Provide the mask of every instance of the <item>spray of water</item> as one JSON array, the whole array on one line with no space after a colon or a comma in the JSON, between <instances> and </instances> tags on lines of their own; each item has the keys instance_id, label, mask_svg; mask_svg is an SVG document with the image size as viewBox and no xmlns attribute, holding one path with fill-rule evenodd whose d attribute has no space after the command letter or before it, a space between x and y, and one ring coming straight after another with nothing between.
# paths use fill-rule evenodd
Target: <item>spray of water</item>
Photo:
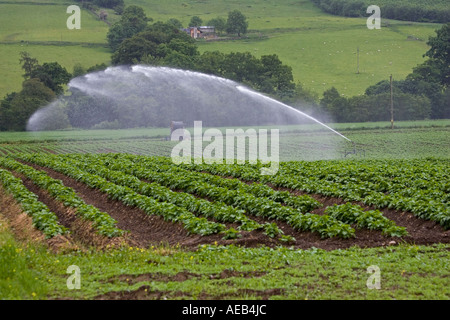
<instances>
[{"instance_id":1,"label":"spray of water","mask_svg":"<svg viewBox=\"0 0 450 320\"><path fill-rule=\"evenodd\" d=\"M347 137L340 133L313 117L305 113L294 108L279 101L259 93L242 86L237 86L236 88L240 91L246 93L250 95L253 95L264 100L266 100L278 105L279 105L284 108L286 108L292 111L292 112L300 114L300 115L309 119L317 123L326 128L334 133L351 142L351 140L347 138Z\"/></svg>"},{"instance_id":2,"label":"spray of water","mask_svg":"<svg viewBox=\"0 0 450 320\"><path fill-rule=\"evenodd\" d=\"M336 157L339 143L344 140L351 140L314 117L274 99L249 89L236 82L216 76L191 71L162 67L137 65L113 67L72 79L69 85L69 93L48 106L36 112L29 120L27 130L32 131L63 129L68 127L86 129L121 129L159 127L167 129L172 121L183 121L187 127L192 126L195 121L202 121L204 128L210 127L243 128L247 127L296 125L297 131L301 130L304 134L284 133L280 148L285 152L287 158L297 159L298 154L311 160ZM308 134L308 125L303 131L302 124L317 124L326 129L321 134Z\"/></svg>"},{"instance_id":3,"label":"spray of water","mask_svg":"<svg viewBox=\"0 0 450 320\"><path fill-rule=\"evenodd\" d=\"M119 128L148 127L167 127L171 121L181 120L188 124L201 119L206 126L241 126L298 124L307 123L308 120L318 124L349 141L346 137L324 124L315 118L276 100L246 88L236 82L215 76L191 71L160 67L138 65L130 67L112 67L105 70L72 79L69 85L70 96L61 97L56 105L66 108L68 120L73 127L89 129L100 123L118 121ZM30 118L28 130L38 130L42 127L48 127L53 107L43 117L43 112Z\"/></svg>"}]
</instances>

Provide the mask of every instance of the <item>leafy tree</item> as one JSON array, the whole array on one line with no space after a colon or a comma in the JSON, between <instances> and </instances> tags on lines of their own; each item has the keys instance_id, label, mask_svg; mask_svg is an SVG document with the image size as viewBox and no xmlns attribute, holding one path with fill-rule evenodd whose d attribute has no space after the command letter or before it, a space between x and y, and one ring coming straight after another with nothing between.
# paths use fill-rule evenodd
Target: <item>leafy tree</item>
<instances>
[{"instance_id":1,"label":"leafy tree","mask_svg":"<svg viewBox=\"0 0 450 320\"><path fill-rule=\"evenodd\" d=\"M143 35L137 35L123 41L120 45L116 52L112 55L112 62L114 65L125 64L134 64L139 63L143 57L150 55L155 57L157 49L157 44L151 41L147 41Z\"/></svg>"},{"instance_id":2,"label":"leafy tree","mask_svg":"<svg viewBox=\"0 0 450 320\"><path fill-rule=\"evenodd\" d=\"M269 93L277 93L281 97L289 92L292 94L295 88L295 84L293 81L292 67L284 65L283 66L282 62L276 54L271 55L267 55L261 56L261 62L262 68L261 72L265 79L269 80L270 86L272 87L264 89L264 92Z\"/></svg>"},{"instance_id":3,"label":"leafy tree","mask_svg":"<svg viewBox=\"0 0 450 320\"><path fill-rule=\"evenodd\" d=\"M94 4L95 4L101 7L108 8L114 8L117 6L123 6L124 4L124 0L94 0Z\"/></svg>"},{"instance_id":4,"label":"leafy tree","mask_svg":"<svg viewBox=\"0 0 450 320\"><path fill-rule=\"evenodd\" d=\"M226 55L224 61L224 69L223 76L241 83L248 84L258 84L260 81L260 71L262 67L261 61L248 52L233 52Z\"/></svg>"},{"instance_id":5,"label":"leafy tree","mask_svg":"<svg viewBox=\"0 0 450 320\"><path fill-rule=\"evenodd\" d=\"M30 79L23 82L22 91L8 96L6 98L1 104L0 115L2 120L1 125L1 130L24 131L26 128L27 121L36 110L52 101L56 98L54 92L37 79Z\"/></svg>"},{"instance_id":6,"label":"leafy tree","mask_svg":"<svg viewBox=\"0 0 450 320\"><path fill-rule=\"evenodd\" d=\"M63 89L62 85L67 84L70 80L72 76L66 69L56 62L49 63L45 63L41 66L37 66L31 74L31 78L36 78L38 79L49 88L57 95L62 93Z\"/></svg>"},{"instance_id":7,"label":"leafy tree","mask_svg":"<svg viewBox=\"0 0 450 320\"><path fill-rule=\"evenodd\" d=\"M299 82L298 81L296 85L295 84L294 97L296 103L306 104L318 107L319 98L317 93L314 92L306 88Z\"/></svg>"},{"instance_id":8,"label":"leafy tree","mask_svg":"<svg viewBox=\"0 0 450 320\"><path fill-rule=\"evenodd\" d=\"M193 16L190 21L189 24L190 27L197 27L202 25L203 21L200 17L196 16Z\"/></svg>"},{"instance_id":9,"label":"leafy tree","mask_svg":"<svg viewBox=\"0 0 450 320\"><path fill-rule=\"evenodd\" d=\"M97 71L105 70L107 67L107 65L103 63L99 64L97 64L88 68L86 71L86 73L89 73Z\"/></svg>"},{"instance_id":10,"label":"leafy tree","mask_svg":"<svg viewBox=\"0 0 450 320\"><path fill-rule=\"evenodd\" d=\"M32 58L28 52L21 52L19 61L22 65L22 68L25 72L23 76L26 80L34 78L38 79L49 88L57 94L62 93L63 89L62 85L67 84L71 77L71 74L63 67L57 62L45 63L41 66L36 58Z\"/></svg>"},{"instance_id":11,"label":"leafy tree","mask_svg":"<svg viewBox=\"0 0 450 320\"><path fill-rule=\"evenodd\" d=\"M39 65L38 61L36 58L32 58L28 52L20 52L20 56L19 63L22 64L22 68L25 72L23 76L26 80L30 78L32 74Z\"/></svg>"},{"instance_id":12,"label":"leafy tree","mask_svg":"<svg viewBox=\"0 0 450 320\"><path fill-rule=\"evenodd\" d=\"M75 78L83 75L87 73L85 69L80 63L76 63L73 68L72 77Z\"/></svg>"},{"instance_id":13,"label":"leafy tree","mask_svg":"<svg viewBox=\"0 0 450 320\"><path fill-rule=\"evenodd\" d=\"M197 67L196 67L198 71L208 74L213 74L219 76L223 76L225 67L224 66L225 58L225 54L219 51L206 51L199 57Z\"/></svg>"},{"instance_id":14,"label":"leafy tree","mask_svg":"<svg viewBox=\"0 0 450 320\"><path fill-rule=\"evenodd\" d=\"M10 128L11 122L11 118L13 117L13 113L11 111L11 102L15 97L18 93L17 92L13 92L8 94L7 94L0 104L0 131L6 131Z\"/></svg>"},{"instance_id":15,"label":"leafy tree","mask_svg":"<svg viewBox=\"0 0 450 320\"><path fill-rule=\"evenodd\" d=\"M177 66L182 67L181 61L189 61L188 65L183 67L194 67L192 58L198 55L198 51L194 40L190 38L187 34L177 29L172 25L158 22L148 27L144 31L124 41L112 56L112 63L116 65L119 64L133 64L143 62L154 64L164 64L164 60L167 56L171 55L170 63L173 67L175 60Z\"/></svg>"},{"instance_id":16,"label":"leafy tree","mask_svg":"<svg viewBox=\"0 0 450 320\"><path fill-rule=\"evenodd\" d=\"M179 20L175 18L170 18L166 23L166 24L171 25L178 29L184 28L183 27L183 25L180 20Z\"/></svg>"},{"instance_id":17,"label":"leafy tree","mask_svg":"<svg viewBox=\"0 0 450 320\"><path fill-rule=\"evenodd\" d=\"M248 25L247 19L239 10L235 10L231 12L229 12L227 21L226 28L227 33L234 34L232 33L237 33L239 37L243 34L247 33Z\"/></svg>"},{"instance_id":18,"label":"leafy tree","mask_svg":"<svg viewBox=\"0 0 450 320\"><path fill-rule=\"evenodd\" d=\"M333 119L333 120L337 122L341 122L346 120L347 107L348 105L346 97L341 97L338 91L334 86L323 93L323 97L320 101L321 105L325 110Z\"/></svg>"},{"instance_id":19,"label":"leafy tree","mask_svg":"<svg viewBox=\"0 0 450 320\"><path fill-rule=\"evenodd\" d=\"M221 17L217 17L208 21L207 24L209 26L214 26L217 33L220 34L223 32L227 31L226 30L227 23L225 19Z\"/></svg>"},{"instance_id":20,"label":"leafy tree","mask_svg":"<svg viewBox=\"0 0 450 320\"><path fill-rule=\"evenodd\" d=\"M448 23L444 25L443 24L442 28L436 31L436 37L430 37L427 43L430 47L429 51L426 52L424 56L427 56L433 60L440 71L440 81L443 86L448 86L450 82L450 23Z\"/></svg>"},{"instance_id":21,"label":"leafy tree","mask_svg":"<svg viewBox=\"0 0 450 320\"><path fill-rule=\"evenodd\" d=\"M123 12L120 20L111 26L107 34L108 43L111 48L115 51L122 42L123 41L142 31L146 28L148 21L152 21L152 19L147 17L143 9L143 8L133 5L132 5L125 8Z\"/></svg>"}]
</instances>

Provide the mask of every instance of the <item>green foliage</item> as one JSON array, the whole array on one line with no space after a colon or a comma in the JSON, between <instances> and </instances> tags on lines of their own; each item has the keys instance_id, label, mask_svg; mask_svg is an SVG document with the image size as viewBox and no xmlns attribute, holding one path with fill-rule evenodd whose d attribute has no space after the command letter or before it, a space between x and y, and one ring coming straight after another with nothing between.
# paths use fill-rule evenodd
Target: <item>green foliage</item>
<instances>
[{"instance_id":1,"label":"green foliage","mask_svg":"<svg viewBox=\"0 0 450 320\"><path fill-rule=\"evenodd\" d=\"M187 68L195 59L198 54L197 48L193 41L189 36L172 25L158 22L146 28L146 30L124 40L120 45L112 57L112 63L116 65L123 64L133 64L145 62L153 64L166 64L174 66ZM181 61L175 61L174 55L177 55Z\"/></svg>"},{"instance_id":2,"label":"green foliage","mask_svg":"<svg viewBox=\"0 0 450 320\"><path fill-rule=\"evenodd\" d=\"M384 81L375 86L370 87L365 91L369 94L362 96L357 96L349 98L342 97L334 87L324 92L324 96L321 100L322 106L336 122L390 121L390 87L388 82ZM422 120L429 119L432 114L431 102L426 96L409 93L405 93L397 89L394 95L394 119L399 121L412 120Z\"/></svg>"},{"instance_id":3,"label":"green foliage","mask_svg":"<svg viewBox=\"0 0 450 320\"><path fill-rule=\"evenodd\" d=\"M21 52L21 57L19 60L22 65L22 68L25 72L23 77L27 80L34 78L38 79L54 92L57 94L61 94L63 90L62 86L68 83L71 77L71 74L67 72L68 71L57 62L45 63L41 66L36 58L32 58L28 52Z\"/></svg>"},{"instance_id":4,"label":"green foliage","mask_svg":"<svg viewBox=\"0 0 450 320\"><path fill-rule=\"evenodd\" d=\"M76 214L85 219L93 222L93 227L97 229L99 234L110 237L118 236L123 234L123 231L115 227L116 221L106 213L102 212L94 206L85 204L83 200L78 196L74 190L66 186L59 180L54 179L50 177L45 173L16 161L4 158L0 158L0 165L11 170L17 171L33 181L37 185L47 191L57 200L64 204L64 206L74 208L76 209ZM44 224L48 222L40 222Z\"/></svg>"},{"instance_id":5,"label":"green foliage","mask_svg":"<svg viewBox=\"0 0 450 320\"><path fill-rule=\"evenodd\" d=\"M83 66L79 63L76 63L73 68L72 77L75 78L79 76L81 76L87 73L87 72Z\"/></svg>"},{"instance_id":6,"label":"green foliage","mask_svg":"<svg viewBox=\"0 0 450 320\"><path fill-rule=\"evenodd\" d=\"M448 87L450 83L450 22L444 25L443 25L441 29L436 30L436 37L430 37L427 43L430 47L429 51L425 55L432 59L433 62L437 65L437 69L440 71L439 82L444 86Z\"/></svg>"},{"instance_id":7,"label":"green foliage","mask_svg":"<svg viewBox=\"0 0 450 320\"><path fill-rule=\"evenodd\" d=\"M167 20L166 24L172 25L173 26L178 29L184 28L183 27L183 25L181 21L175 18L169 18L171 19Z\"/></svg>"},{"instance_id":8,"label":"green foliage","mask_svg":"<svg viewBox=\"0 0 450 320\"><path fill-rule=\"evenodd\" d=\"M148 22L152 20L147 17L143 9L140 7L133 5L126 7L123 12L120 20L111 26L108 32L107 37L108 43L110 47L113 51L117 50L122 42L127 39L130 38L138 33L143 31L146 27Z\"/></svg>"},{"instance_id":9,"label":"green foliage","mask_svg":"<svg viewBox=\"0 0 450 320\"><path fill-rule=\"evenodd\" d=\"M189 23L189 27L197 27L202 26L203 22L203 21L200 17L196 16L193 16L190 21Z\"/></svg>"},{"instance_id":10,"label":"green foliage","mask_svg":"<svg viewBox=\"0 0 450 320\"><path fill-rule=\"evenodd\" d=\"M47 104L56 98L54 92L37 79L32 79L24 81L22 87L22 92L11 94L2 103L0 107L0 130L20 131L24 131L28 120L35 111Z\"/></svg>"},{"instance_id":11,"label":"green foliage","mask_svg":"<svg viewBox=\"0 0 450 320\"><path fill-rule=\"evenodd\" d=\"M356 205L349 203L341 205L335 205L328 207L325 211L326 213L335 218L349 224L356 224L360 228L366 228L370 230L381 230L386 235L400 237L408 235L406 228L396 226L395 222L384 217L382 213L377 210L365 211L358 205Z\"/></svg>"},{"instance_id":12,"label":"green foliage","mask_svg":"<svg viewBox=\"0 0 450 320\"><path fill-rule=\"evenodd\" d=\"M227 240L232 239L236 239L241 237L242 235L238 232L240 231L233 229L235 228L229 228L224 232L224 236L223 239Z\"/></svg>"},{"instance_id":13,"label":"green foliage","mask_svg":"<svg viewBox=\"0 0 450 320\"><path fill-rule=\"evenodd\" d=\"M72 76L66 69L56 62L52 62L50 63L45 63L41 66L37 66L31 73L30 78L36 78L38 79L49 88L57 95L63 93L63 85L67 84L70 80Z\"/></svg>"},{"instance_id":14,"label":"green foliage","mask_svg":"<svg viewBox=\"0 0 450 320\"><path fill-rule=\"evenodd\" d=\"M436 36L430 38L427 43L431 48L424 54L430 58L425 62L415 67L411 73L403 80L393 82L394 96L394 104L398 100L400 105L395 106L400 119L405 120L424 119L429 117L433 119L447 118L450 117L450 110L446 98L448 95L448 87L450 76L450 60L449 55L450 31L450 24L446 24L440 29L436 30ZM386 96L390 91L390 85L388 81L384 80L366 89L366 95L369 96L379 95L382 99L386 100ZM363 104L370 105L367 101L363 101Z\"/></svg>"},{"instance_id":15,"label":"green foliage","mask_svg":"<svg viewBox=\"0 0 450 320\"><path fill-rule=\"evenodd\" d=\"M227 23L226 19L222 17L216 17L218 18L214 18L208 21L207 24L209 26L214 26L215 28L216 33L220 34L226 31Z\"/></svg>"},{"instance_id":16,"label":"green foliage","mask_svg":"<svg viewBox=\"0 0 450 320\"><path fill-rule=\"evenodd\" d=\"M58 223L58 218L55 213L51 212L46 205L39 201L37 195L31 192L23 185L22 180L13 176L11 172L1 169L0 170L0 183L17 201L28 215L32 218L33 224L37 229L41 230L46 237L49 238L66 233L67 229ZM0 157L0 166L6 167L10 165L10 161L4 158Z\"/></svg>"},{"instance_id":17,"label":"green foliage","mask_svg":"<svg viewBox=\"0 0 450 320\"><path fill-rule=\"evenodd\" d=\"M41 280L42 271L34 269L33 263L34 261L33 257L36 252L33 246L25 247L14 240L14 237L0 224L0 252L0 299L5 300L29 300L44 299L49 292L48 284Z\"/></svg>"},{"instance_id":18,"label":"green foliage","mask_svg":"<svg viewBox=\"0 0 450 320\"><path fill-rule=\"evenodd\" d=\"M226 29L227 33L233 34L237 34L240 37L242 33L243 34L247 33L248 26L248 22L246 16L242 14L239 10L235 10L228 13L228 17L226 25Z\"/></svg>"},{"instance_id":19,"label":"green foliage","mask_svg":"<svg viewBox=\"0 0 450 320\"><path fill-rule=\"evenodd\" d=\"M280 240L282 242L287 243L285 244L293 243L297 240L292 236L288 235L281 235Z\"/></svg>"},{"instance_id":20,"label":"green foliage","mask_svg":"<svg viewBox=\"0 0 450 320\"><path fill-rule=\"evenodd\" d=\"M283 234L283 230L279 229L276 223L267 223L263 225L263 228L265 232L269 237L274 238L278 236Z\"/></svg>"},{"instance_id":21,"label":"green foliage","mask_svg":"<svg viewBox=\"0 0 450 320\"><path fill-rule=\"evenodd\" d=\"M113 183L98 175L80 169L73 165L69 165L66 161L62 161L55 157L49 155L35 154L33 155L21 155L20 158L27 161L51 168L66 175L84 183L92 188L98 189L107 194L112 200L119 200L128 206L137 207L150 215L160 215L166 220L171 221L175 223L180 222L189 233L203 235L207 235L219 233L225 231L226 227L222 224L211 222L202 217L196 217L194 214L183 208L170 203L159 201L153 198L138 193L129 187ZM81 164L84 169L88 169Z\"/></svg>"},{"instance_id":22,"label":"green foliage","mask_svg":"<svg viewBox=\"0 0 450 320\"><path fill-rule=\"evenodd\" d=\"M25 72L23 76L25 79L29 79L32 75L32 74L38 66L39 64L37 59L36 58L32 58L28 52L20 52L20 57L19 61L22 66L21 66L24 71Z\"/></svg>"},{"instance_id":23,"label":"green foliage","mask_svg":"<svg viewBox=\"0 0 450 320\"><path fill-rule=\"evenodd\" d=\"M88 68L86 71L88 73L104 70L108 67L107 66L105 63L100 63L102 64L97 64Z\"/></svg>"},{"instance_id":24,"label":"green foliage","mask_svg":"<svg viewBox=\"0 0 450 320\"><path fill-rule=\"evenodd\" d=\"M444 23L450 21L450 11L445 0L424 1L416 0L411 1L401 0L381 0L376 3L380 7L383 17L390 19L401 20L425 22L431 22ZM351 17L366 16L366 8L373 3L365 0L312 0L316 5L326 12L336 15Z\"/></svg>"},{"instance_id":25,"label":"green foliage","mask_svg":"<svg viewBox=\"0 0 450 320\"><path fill-rule=\"evenodd\" d=\"M22 90L18 93L9 94L0 104L0 130L9 130L22 131L26 129L26 125L29 118L36 110L54 100L57 94L63 93L63 85L67 84L71 77L71 75L66 69L56 62L46 63L40 66L37 59L31 57L28 52L21 52L20 62L24 71L24 75L25 80L22 84Z\"/></svg>"},{"instance_id":26,"label":"green foliage","mask_svg":"<svg viewBox=\"0 0 450 320\"><path fill-rule=\"evenodd\" d=\"M114 111L115 102L111 99L103 99L93 96L89 96L77 90L72 90L72 95L66 104L67 115L71 126L81 128L90 128L97 124L104 122L114 122L117 116Z\"/></svg>"},{"instance_id":27,"label":"green foliage","mask_svg":"<svg viewBox=\"0 0 450 320\"><path fill-rule=\"evenodd\" d=\"M159 161L170 163L170 158L165 159L136 157L129 155L113 155L113 157L102 155L95 157L88 156L80 157L72 154L71 159L91 159L84 164L83 168L97 172L104 171L99 167L95 167L94 163L108 163L108 167L134 175L140 179L152 181L172 189L181 190L244 210L249 214L274 219L285 221L296 229L317 232L323 237L332 237L336 236L347 238L354 234L354 230L341 222L327 216L320 216L313 214L302 214L306 211L319 206L318 202L307 196L291 201L289 193L278 193L265 186L252 186L247 189L235 181L211 177L211 179L203 175L183 170L183 179L180 179L180 173L175 165L158 165ZM238 217L235 210L230 218L242 222L245 226L250 222L242 216ZM268 193L280 202L284 198L289 205L298 206L297 210L283 205L269 198ZM281 235L281 231L270 225L267 230L272 234L276 232ZM254 228L258 228L257 224L252 224ZM212 180L217 184L222 186L213 185ZM225 216L232 212L228 210ZM223 184L217 180L224 180ZM173 194L170 198L177 198Z\"/></svg>"}]
</instances>

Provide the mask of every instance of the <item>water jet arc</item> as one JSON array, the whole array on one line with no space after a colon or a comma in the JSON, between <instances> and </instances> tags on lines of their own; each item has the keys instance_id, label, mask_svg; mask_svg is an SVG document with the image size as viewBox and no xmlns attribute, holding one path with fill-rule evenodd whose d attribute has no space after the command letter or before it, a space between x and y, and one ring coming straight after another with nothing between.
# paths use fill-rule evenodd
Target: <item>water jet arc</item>
<instances>
[{"instance_id":1,"label":"water jet arc","mask_svg":"<svg viewBox=\"0 0 450 320\"><path fill-rule=\"evenodd\" d=\"M260 98L270 101L288 109L294 112L296 112L309 119L312 120L317 123L345 139L350 142L354 142L342 134L333 129L325 124L303 112L300 111L294 108L279 101L259 93L242 86L237 86L236 88L240 91L245 93L254 95L259 97Z\"/></svg>"}]
</instances>

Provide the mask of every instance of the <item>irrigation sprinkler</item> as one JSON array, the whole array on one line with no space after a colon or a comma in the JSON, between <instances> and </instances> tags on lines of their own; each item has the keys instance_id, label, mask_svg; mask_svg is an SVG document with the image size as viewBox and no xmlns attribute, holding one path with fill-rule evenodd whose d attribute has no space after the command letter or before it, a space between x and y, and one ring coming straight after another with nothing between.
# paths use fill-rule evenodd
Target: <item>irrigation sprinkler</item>
<instances>
[{"instance_id":1,"label":"irrigation sprinkler","mask_svg":"<svg viewBox=\"0 0 450 320\"><path fill-rule=\"evenodd\" d=\"M352 143L352 149L344 151L344 158L345 158L349 155L353 155L351 154L363 156L365 159L365 149L357 149L356 144L355 142L351 141Z\"/></svg>"}]
</instances>

